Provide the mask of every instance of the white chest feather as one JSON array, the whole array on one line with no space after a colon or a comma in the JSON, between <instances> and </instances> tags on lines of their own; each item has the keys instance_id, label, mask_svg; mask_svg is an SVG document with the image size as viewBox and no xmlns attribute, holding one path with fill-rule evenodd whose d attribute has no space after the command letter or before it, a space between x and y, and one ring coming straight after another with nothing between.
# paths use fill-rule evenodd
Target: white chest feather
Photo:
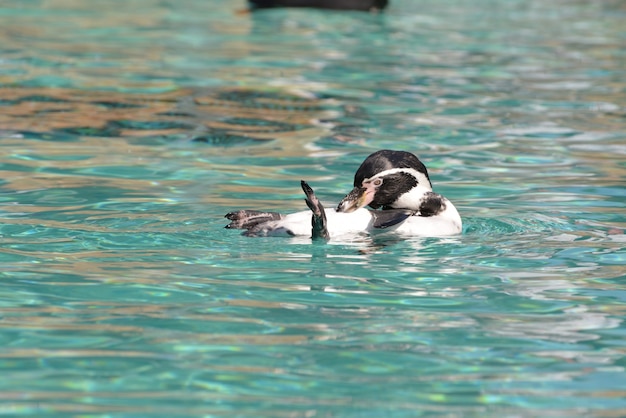
<instances>
[{"instance_id":1,"label":"white chest feather","mask_svg":"<svg viewBox=\"0 0 626 418\"><path fill-rule=\"evenodd\" d=\"M422 201L426 193L431 192L431 188L426 186L418 185L412 189L408 192L403 194L391 205L395 208L419 208Z\"/></svg>"},{"instance_id":2,"label":"white chest feather","mask_svg":"<svg viewBox=\"0 0 626 418\"><path fill-rule=\"evenodd\" d=\"M361 208L351 213L339 213L332 209L325 209L327 220L327 228L331 237L349 234L353 234L370 231L373 219L368 209ZM295 235L311 236L311 211L302 211L287 215L282 220L273 222L273 226L289 230Z\"/></svg>"},{"instance_id":3,"label":"white chest feather","mask_svg":"<svg viewBox=\"0 0 626 418\"><path fill-rule=\"evenodd\" d=\"M368 233L378 234L383 233L396 233L409 236L444 236L457 234L461 232L462 225L460 216L454 206L448 200L446 210L436 216L427 217L411 216L402 222L389 228L374 228L374 218L370 210L362 208L350 213L337 212L333 209L326 209L327 228L331 238L353 234ZM311 211L302 211L286 215L283 219L266 223L262 226L266 235L282 235L311 236Z\"/></svg>"}]
</instances>

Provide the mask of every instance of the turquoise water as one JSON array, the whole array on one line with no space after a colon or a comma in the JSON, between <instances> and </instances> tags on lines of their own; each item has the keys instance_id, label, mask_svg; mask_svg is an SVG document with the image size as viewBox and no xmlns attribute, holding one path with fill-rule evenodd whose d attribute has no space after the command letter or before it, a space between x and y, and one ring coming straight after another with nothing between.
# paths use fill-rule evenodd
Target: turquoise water
<instances>
[{"instance_id":1,"label":"turquoise water","mask_svg":"<svg viewBox=\"0 0 626 418\"><path fill-rule=\"evenodd\" d=\"M625 8L622 1L393 1L387 12L377 15L306 10L272 10L252 15L241 12L245 2L135 0L128 2L61 0L4 0L0 12L0 415L62 417L475 417L626 417L626 53ZM458 237L403 240L380 238L326 245L302 239L248 238L226 228L225 212L242 208L294 211L305 209L299 179L308 179L323 202L333 205L351 188L353 173L366 155L380 148L404 149L417 153L429 168L435 189L452 199L464 218L464 234Z\"/></svg>"}]
</instances>

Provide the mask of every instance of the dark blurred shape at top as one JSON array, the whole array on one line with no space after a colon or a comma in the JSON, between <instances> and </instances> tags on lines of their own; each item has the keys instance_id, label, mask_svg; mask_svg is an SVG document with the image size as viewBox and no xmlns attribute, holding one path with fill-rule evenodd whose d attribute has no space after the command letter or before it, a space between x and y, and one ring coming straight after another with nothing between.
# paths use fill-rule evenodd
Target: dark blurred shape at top
<instances>
[{"instance_id":1,"label":"dark blurred shape at top","mask_svg":"<svg viewBox=\"0 0 626 418\"><path fill-rule=\"evenodd\" d=\"M319 8L341 10L361 10L365 11L380 10L384 9L388 5L388 0L248 0L251 9L269 8L278 7L304 7Z\"/></svg>"}]
</instances>

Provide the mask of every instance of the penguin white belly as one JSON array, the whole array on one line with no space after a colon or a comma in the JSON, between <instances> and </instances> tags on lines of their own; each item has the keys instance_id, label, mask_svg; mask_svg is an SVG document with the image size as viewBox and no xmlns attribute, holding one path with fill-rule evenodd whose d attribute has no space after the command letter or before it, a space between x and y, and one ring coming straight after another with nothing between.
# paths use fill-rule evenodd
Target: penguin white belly
<instances>
[{"instance_id":1,"label":"penguin white belly","mask_svg":"<svg viewBox=\"0 0 626 418\"><path fill-rule=\"evenodd\" d=\"M350 213L342 213L338 212L334 209L325 209L327 221L327 228L331 238L347 234L353 234L367 232L371 227L373 218L369 210L362 208ZM268 235L283 235L285 234L299 236L311 236L312 229L311 220L312 215L310 211L302 211L286 215L281 220L269 222L263 226Z\"/></svg>"},{"instance_id":2,"label":"penguin white belly","mask_svg":"<svg viewBox=\"0 0 626 418\"><path fill-rule=\"evenodd\" d=\"M446 200L446 207L444 211L434 216L425 217L421 216L412 216L394 228L394 232L404 235L411 236L417 236L432 237L456 235L462 233L462 221L459 213L452 203Z\"/></svg>"}]
</instances>

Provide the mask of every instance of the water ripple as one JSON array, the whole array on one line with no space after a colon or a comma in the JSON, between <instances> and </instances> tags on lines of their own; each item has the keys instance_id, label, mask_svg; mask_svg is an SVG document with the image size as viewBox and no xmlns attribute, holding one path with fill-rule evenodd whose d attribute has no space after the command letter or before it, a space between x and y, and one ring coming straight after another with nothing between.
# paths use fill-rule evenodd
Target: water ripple
<instances>
[{"instance_id":1,"label":"water ripple","mask_svg":"<svg viewBox=\"0 0 626 418\"><path fill-rule=\"evenodd\" d=\"M237 12L231 2L186 2L183 8L162 1L135 0L136 14L112 4L69 1L28 2L5 0L0 17L0 329L0 414L62 416L388 416L442 415L451 416L624 416L625 291L624 144L623 7L614 2L505 2L473 5L395 1L381 14L339 13L309 9L278 9L252 13ZM435 189L453 200L464 218L463 235L441 238L362 237L326 245L303 238L249 238L224 228L224 213L241 207L289 212L306 209L298 180L311 180L323 202L333 206L352 186L353 173L367 154L384 147L416 151L428 167Z\"/></svg>"}]
</instances>

